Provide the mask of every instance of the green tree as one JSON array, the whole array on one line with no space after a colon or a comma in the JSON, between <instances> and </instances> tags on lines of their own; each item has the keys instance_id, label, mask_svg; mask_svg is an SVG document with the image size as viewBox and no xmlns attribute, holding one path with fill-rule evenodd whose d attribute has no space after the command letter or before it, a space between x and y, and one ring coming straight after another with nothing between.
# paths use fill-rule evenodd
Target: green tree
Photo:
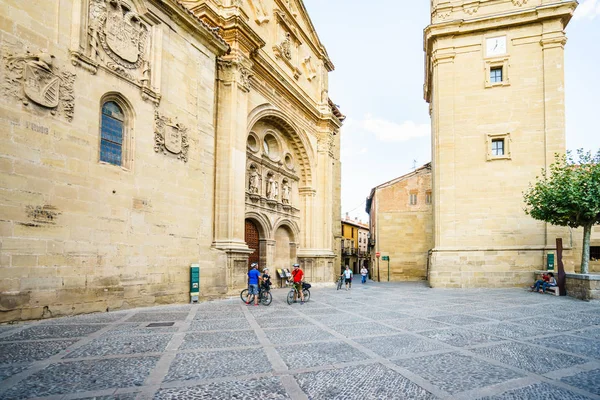
<instances>
[{"instance_id":1,"label":"green tree","mask_svg":"<svg viewBox=\"0 0 600 400\"><path fill-rule=\"evenodd\" d=\"M557 154L555 162L549 167L549 172L543 169L540 177L536 177L536 182L525 191L524 200L526 205L525 212L535 219L547 222L554 225L567 226L573 228L584 227L581 273L588 273L588 267L590 255L590 238L593 225L600 223L600 150L595 154L578 149L576 161L571 152L561 156Z\"/></svg>"}]
</instances>

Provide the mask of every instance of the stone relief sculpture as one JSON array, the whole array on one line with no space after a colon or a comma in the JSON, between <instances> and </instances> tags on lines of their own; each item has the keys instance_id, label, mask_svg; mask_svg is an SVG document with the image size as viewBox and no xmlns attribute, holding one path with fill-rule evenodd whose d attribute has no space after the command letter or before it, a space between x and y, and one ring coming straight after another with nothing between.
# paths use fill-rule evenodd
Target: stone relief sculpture
<instances>
[{"instance_id":1,"label":"stone relief sculpture","mask_svg":"<svg viewBox=\"0 0 600 400\"><path fill-rule=\"evenodd\" d=\"M312 62L312 58L311 55L307 55L309 56L304 57L303 62L302 62L305 68L308 80L311 81L317 77L317 72Z\"/></svg>"},{"instance_id":2,"label":"stone relief sculpture","mask_svg":"<svg viewBox=\"0 0 600 400\"><path fill-rule=\"evenodd\" d=\"M290 204L290 188L289 184L287 180L284 180L282 184L282 203L285 204Z\"/></svg>"},{"instance_id":3,"label":"stone relief sculpture","mask_svg":"<svg viewBox=\"0 0 600 400\"><path fill-rule=\"evenodd\" d=\"M188 153L189 145L186 127L179 123L173 123L171 119L160 115L159 111L155 111L155 144L154 148L155 152L161 152L164 154L172 154L186 163L188 160Z\"/></svg>"},{"instance_id":4,"label":"stone relief sculpture","mask_svg":"<svg viewBox=\"0 0 600 400\"><path fill-rule=\"evenodd\" d=\"M249 180L249 192L252 194L258 194L259 192L259 177L257 172L255 168L251 166L251 170Z\"/></svg>"},{"instance_id":5,"label":"stone relief sculpture","mask_svg":"<svg viewBox=\"0 0 600 400\"><path fill-rule=\"evenodd\" d=\"M61 70L54 65L54 56L44 51L39 52L34 54L28 51L21 53L13 52L5 48L3 52L7 74L3 91L20 99L26 106L31 102L50 110L51 114L61 113L69 121L73 119L74 103L73 85L75 78L75 74L67 71Z\"/></svg>"},{"instance_id":6,"label":"stone relief sculpture","mask_svg":"<svg viewBox=\"0 0 600 400\"><path fill-rule=\"evenodd\" d=\"M276 190L275 181L272 174L269 174L268 177L267 181L266 194L267 199L274 200L276 195Z\"/></svg>"},{"instance_id":7,"label":"stone relief sculpture","mask_svg":"<svg viewBox=\"0 0 600 400\"><path fill-rule=\"evenodd\" d=\"M291 46L291 37L290 33L286 33L285 37L279 46L284 57L290 60L292 59Z\"/></svg>"},{"instance_id":8,"label":"stone relief sculpture","mask_svg":"<svg viewBox=\"0 0 600 400\"><path fill-rule=\"evenodd\" d=\"M251 7L255 14L256 20L255 18L256 23L260 25L263 23L269 22L269 17L265 10L265 7L262 0L249 0L250 7Z\"/></svg>"},{"instance_id":9,"label":"stone relief sculpture","mask_svg":"<svg viewBox=\"0 0 600 400\"><path fill-rule=\"evenodd\" d=\"M137 13L132 0L89 0L87 25L82 26L82 30L86 33L85 38L80 46L84 51L76 49L71 49L71 60L72 64L83 68L94 74L102 67L139 86L141 90L142 99L151 101L157 105L160 101L160 94L152 86L152 70L150 50L150 25Z\"/></svg>"}]
</instances>

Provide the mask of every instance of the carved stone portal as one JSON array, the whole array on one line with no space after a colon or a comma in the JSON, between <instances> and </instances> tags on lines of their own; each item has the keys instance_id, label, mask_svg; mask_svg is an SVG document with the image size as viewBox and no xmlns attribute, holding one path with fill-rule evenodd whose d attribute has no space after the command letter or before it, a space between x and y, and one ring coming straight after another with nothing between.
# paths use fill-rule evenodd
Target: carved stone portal
<instances>
[{"instance_id":1,"label":"carved stone portal","mask_svg":"<svg viewBox=\"0 0 600 400\"><path fill-rule=\"evenodd\" d=\"M36 54L28 52L22 53L14 53L4 48L5 65L7 72L4 91L20 99L24 105L29 105L30 101L42 107L50 110L51 114L61 113L69 121L73 119L74 103L73 86L76 74L62 70L54 66L54 56L42 51Z\"/></svg>"},{"instance_id":2,"label":"carved stone portal","mask_svg":"<svg viewBox=\"0 0 600 400\"><path fill-rule=\"evenodd\" d=\"M188 153L189 145L186 127L179 123L173 123L171 119L160 115L157 110L155 113L155 144L154 148L155 152L161 152L164 154L171 154L187 163L188 160Z\"/></svg>"}]
</instances>

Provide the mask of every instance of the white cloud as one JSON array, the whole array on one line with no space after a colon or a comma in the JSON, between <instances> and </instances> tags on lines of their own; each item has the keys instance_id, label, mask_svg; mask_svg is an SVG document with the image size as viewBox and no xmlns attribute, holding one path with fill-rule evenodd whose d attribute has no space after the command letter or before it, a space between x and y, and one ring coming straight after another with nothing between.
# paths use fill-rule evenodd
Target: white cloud
<instances>
[{"instance_id":1,"label":"white cloud","mask_svg":"<svg viewBox=\"0 0 600 400\"><path fill-rule=\"evenodd\" d=\"M414 122L409 120L399 124L394 122L376 118L368 114L360 124L361 128L374 135L379 140L385 142L400 142L407 141L414 138L426 137L429 136L431 131L430 124L417 124Z\"/></svg>"},{"instance_id":2,"label":"white cloud","mask_svg":"<svg viewBox=\"0 0 600 400\"><path fill-rule=\"evenodd\" d=\"M593 19L597 16L600 16L600 0L584 0L577 8L574 15L574 19L580 19L584 18Z\"/></svg>"}]
</instances>

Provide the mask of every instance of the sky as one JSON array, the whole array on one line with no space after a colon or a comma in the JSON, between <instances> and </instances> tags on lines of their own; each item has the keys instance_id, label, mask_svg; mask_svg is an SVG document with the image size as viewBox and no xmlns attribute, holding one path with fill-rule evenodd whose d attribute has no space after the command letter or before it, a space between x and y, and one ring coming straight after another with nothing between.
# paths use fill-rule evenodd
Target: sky
<instances>
[{"instance_id":1,"label":"sky","mask_svg":"<svg viewBox=\"0 0 600 400\"><path fill-rule=\"evenodd\" d=\"M372 188L407 173L431 160L430 119L428 113L428 105L423 99L424 66L423 31L430 21L430 2L426 0L303 0L318 34L336 68L329 76L329 95L347 117L341 132L342 190L342 218L348 213L351 218L368 222L368 216L365 212L365 200ZM600 148L600 22L600 0L580 0L577 10L566 31L568 39L565 54L566 125L567 149L581 148L596 151Z\"/></svg>"}]
</instances>

